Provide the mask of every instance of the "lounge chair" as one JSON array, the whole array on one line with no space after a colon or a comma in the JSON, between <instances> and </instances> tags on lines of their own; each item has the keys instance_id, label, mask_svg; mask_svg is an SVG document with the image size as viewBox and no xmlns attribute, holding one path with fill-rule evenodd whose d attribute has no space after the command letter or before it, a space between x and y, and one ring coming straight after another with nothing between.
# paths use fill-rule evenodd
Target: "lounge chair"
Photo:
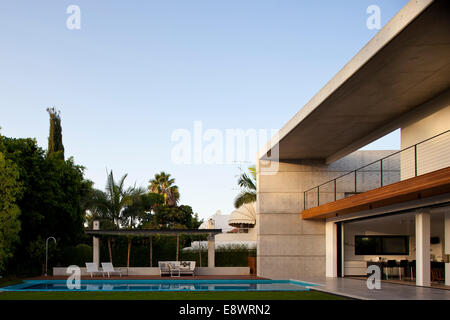
<instances>
[{"instance_id":1,"label":"lounge chair","mask_svg":"<svg viewBox=\"0 0 450 320\"><path fill-rule=\"evenodd\" d=\"M176 276L180 276L180 262L178 261L159 261L158 263L160 271L160 274L161 276L165 275Z\"/></svg>"},{"instance_id":2,"label":"lounge chair","mask_svg":"<svg viewBox=\"0 0 450 320\"><path fill-rule=\"evenodd\" d=\"M106 273L108 276L109 278L111 274L119 274L121 278L122 276L122 272L120 268L115 269L113 266L113 264L109 262L109 263L102 262L102 269L104 274Z\"/></svg>"},{"instance_id":3,"label":"lounge chair","mask_svg":"<svg viewBox=\"0 0 450 320\"><path fill-rule=\"evenodd\" d=\"M182 261L180 264L180 271L181 275L190 275L194 276L195 266L196 262L194 261Z\"/></svg>"},{"instance_id":4,"label":"lounge chair","mask_svg":"<svg viewBox=\"0 0 450 320\"><path fill-rule=\"evenodd\" d=\"M170 262L168 263L168 267L170 271L170 276L173 277L180 277L180 262L176 261L178 262Z\"/></svg>"},{"instance_id":5,"label":"lounge chair","mask_svg":"<svg viewBox=\"0 0 450 320\"><path fill-rule=\"evenodd\" d=\"M104 273L100 271L99 270L97 264L92 262L93 263L87 263L87 262L85 263L86 267L86 272L89 273L90 273L92 279L93 275L94 274L100 274L104 275Z\"/></svg>"},{"instance_id":6,"label":"lounge chair","mask_svg":"<svg viewBox=\"0 0 450 320\"><path fill-rule=\"evenodd\" d=\"M166 274L170 274L170 272L169 268L167 264L167 262L163 261L159 261L158 264L159 269L160 273L160 275L161 277Z\"/></svg>"}]
</instances>

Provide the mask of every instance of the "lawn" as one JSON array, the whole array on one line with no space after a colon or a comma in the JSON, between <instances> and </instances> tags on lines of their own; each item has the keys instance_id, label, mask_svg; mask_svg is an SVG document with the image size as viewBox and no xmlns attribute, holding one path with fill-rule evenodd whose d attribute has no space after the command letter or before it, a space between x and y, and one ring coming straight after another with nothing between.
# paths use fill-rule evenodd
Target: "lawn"
<instances>
[{"instance_id":1,"label":"lawn","mask_svg":"<svg viewBox=\"0 0 450 320\"><path fill-rule=\"evenodd\" d=\"M270 291L264 292L0 292L0 300L344 300L344 297L324 293L311 290L312 291L292 292L274 292ZM0 283L0 287L13 285L22 282L18 279L3 279Z\"/></svg>"}]
</instances>

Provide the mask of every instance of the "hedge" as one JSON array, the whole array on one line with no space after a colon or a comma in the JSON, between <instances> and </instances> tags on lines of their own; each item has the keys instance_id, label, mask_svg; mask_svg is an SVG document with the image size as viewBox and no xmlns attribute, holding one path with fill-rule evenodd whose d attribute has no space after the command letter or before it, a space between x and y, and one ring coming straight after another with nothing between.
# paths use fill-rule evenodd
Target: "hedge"
<instances>
[{"instance_id":1,"label":"hedge","mask_svg":"<svg viewBox=\"0 0 450 320\"><path fill-rule=\"evenodd\" d=\"M235 246L222 247L215 250L215 266L221 267L248 266L247 257L256 257L256 249L248 249L244 246L234 245ZM167 236L153 236L153 267L158 267L158 261L172 261L176 260L176 238ZM140 237L132 239L132 243L130 257L130 267L150 267L149 259L150 253L149 239ZM85 244L80 244L75 247L67 248L64 252L62 263L63 267L74 264L84 268L85 262L92 261L92 246ZM113 264L118 267L125 267L127 264L127 249L128 241L127 237L111 237L112 256ZM199 250L187 251L181 250L184 247L190 246L191 241L199 239L193 239L186 236L180 238L180 252L179 260L183 260L196 261L196 266L201 266L206 267L208 264L208 251L203 249L201 253L202 261L200 265ZM103 262L109 261L109 252L106 238L100 238L100 260Z\"/></svg>"}]
</instances>

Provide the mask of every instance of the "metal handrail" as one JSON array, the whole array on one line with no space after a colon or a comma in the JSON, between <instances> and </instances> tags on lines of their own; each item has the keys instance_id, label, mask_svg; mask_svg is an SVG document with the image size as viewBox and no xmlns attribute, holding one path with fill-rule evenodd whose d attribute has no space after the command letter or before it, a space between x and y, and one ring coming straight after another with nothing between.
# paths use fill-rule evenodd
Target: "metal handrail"
<instances>
[{"instance_id":1,"label":"metal handrail","mask_svg":"<svg viewBox=\"0 0 450 320\"><path fill-rule=\"evenodd\" d=\"M334 181L335 191L335 202L336 200L336 184L337 180L351 174L355 174L355 194L357 191L357 178L356 173L361 170L377 163L380 163L381 181L381 186L383 186L383 161L391 157L411 149L414 149L414 168L415 176L417 176L417 146L450 132L450 129L440 133L401 150L396 151L384 157L351 171L345 173L333 179L331 179L321 184L315 186L311 188L304 191L304 207L306 210L306 194L311 191L317 189L318 194L317 197L318 207L320 204L320 187L328 184Z\"/></svg>"}]
</instances>

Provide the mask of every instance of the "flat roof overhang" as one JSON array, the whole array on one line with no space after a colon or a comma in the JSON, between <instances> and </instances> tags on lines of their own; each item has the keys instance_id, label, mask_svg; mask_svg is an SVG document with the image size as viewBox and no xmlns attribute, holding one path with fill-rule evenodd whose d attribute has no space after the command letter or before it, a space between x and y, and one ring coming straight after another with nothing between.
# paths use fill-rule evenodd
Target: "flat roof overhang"
<instances>
[{"instance_id":1,"label":"flat roof overhang","mask_svg":"<svg viewBox=\"0 0 450 320\"><path fill-rule=\"evenodd\" d=\"M115 236L141 236L164 235L199 235L203 234L214 235L222 233L222 229L142 229L138 230L86 230L85 233L96 236L112 235Z\"/></svg>"},{"instance_id":2,"label":"flat roof overhang","mask_svg":"<svg viewBox=\"0 0 450 320\"><path fill-rule=\"evenodd\" d=\"M375 140L401 127L402 116L427 101L450 89L450 1L412 0L394 16L320 91L259 151L258 159L268 159L284 161L306 159L322 159L330 163L355 151Z\"/></svg>"},{"instance_id":3,"label":"flat roof overhang","mask_svg":"<svg viewBox=\"0 0 450 320\"><path fill-rule=\"evenodd\" d=\"M370 210L417 199L421 199L447 193L450 193L450 167L449 167L401 181L382 187L358 194L313 208L302 211L302 219L308 220L311 219L325 219L335 217L341 217L359 211Z\"/></svg>"}]
</instances>

